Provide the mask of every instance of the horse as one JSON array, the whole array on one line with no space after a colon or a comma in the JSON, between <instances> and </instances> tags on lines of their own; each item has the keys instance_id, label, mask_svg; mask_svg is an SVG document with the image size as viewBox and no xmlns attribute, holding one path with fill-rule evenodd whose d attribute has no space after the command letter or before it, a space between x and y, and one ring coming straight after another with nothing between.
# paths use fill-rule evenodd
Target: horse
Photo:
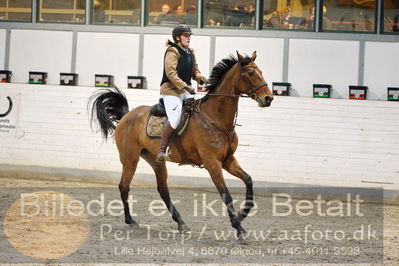
<instances>
[{"instance_id":1,"label":"horse","mask_svg":"<svg viewBox=\"0 0 399 266\"><path fill-rule=\"evenodd\" d=\"M258 107L270 107L273 97L260 69L255 65L256 51L250 56L243 56L237 51L237 58L231 55L217 63L213 68L207 85L208 93L196 103L184 133L170 142L170 161L176 163L187 163L202 166L207 170L223 201L226 206L232 227L236 229L238 237L242 237L246 232L241 225L253 206L253 182L251 176L242 169L234 155L238 145L238 139L235 129L239 97L249 97L258 103ZM130 111L126 97L114 84L112 88L98 91L90 97L88 104L91 114L91 122L98 121L102 135L105 140L113 134L123 169L119 185L120 195L124 208L125 222L131 225L137 223L131 217L127 201L131 183L140 157L144 159L152 167L156 177L158 191L173 219L178 225L178 231L183 234L191 230L184 221L175 207L170 197L167 182L168 175L165 162L157 162L156 158L161 140L148 137L145 132L150 113L150 106L139 106ZM246 187L246 197L244 206L238 213L234 210L233 201L223 177L222 168L243 181Z\"/></svg>"}]
</instances>

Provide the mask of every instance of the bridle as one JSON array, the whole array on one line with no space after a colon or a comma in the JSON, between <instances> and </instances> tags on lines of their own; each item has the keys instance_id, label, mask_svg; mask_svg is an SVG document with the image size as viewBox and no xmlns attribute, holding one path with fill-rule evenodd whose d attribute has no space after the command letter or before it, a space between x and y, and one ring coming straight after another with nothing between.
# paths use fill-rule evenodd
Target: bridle
<instances>
[{"instance_id":1,"label":"bridle","mask_svg":"<svg viewBox=\"0 0 399 266\"><path fill-rule=\"evenodd\" d=\"M227 158L231 151L231 144L233 140L238 112L238 104L237 104L234 117L233 123L233 127L229 130L227 130L218 125L214 120L200 110L200 108L202 97L192 110L199 114L202 119L206 120L216 128L222 132L227 136L229 144L229 149L228 153L226 157ZM236 97L242 97L256 99L257 97L256 92L262 87L268 85L266 81L254 87L249 89L247 93L233 94L208 94L205 96L215 96ZM242 77L244 77L245 70L252 68L256 68L249 66L239 66L240 72L239 82ZM248 83L250 84L249 80L246 78Z\"/></svg>"},{"instance_id":2,"label":"bridle","mask_svg":"<svg viewBox=\"0 0 399 266\"><path fill-rule=\"evenodd\" d=\"M261 87L269 85L266 83L268 82L264 82L254 87L249 89L247 93L241 94L240 93L240 97L249 97L254 99L259 96L256 95L256 91L260 89ZM245 70L249 69L253 69L256 67L250 66L243 66L245 67L240 66L240 80L242 76L246 78L248 83L250 84L249 80L245 77L244 72L245 74Z\"/></svg>"},{"instance_id":3,"label":"bridle","mask_svg":"<svg viewBox=\"0 0 399 266\"><path fill-rule=\"evenodd\" d=\"M217 96L236 97L251 98L255 99L259 96L256 95L256 93L261 87L266 86L269 84L267 82L263 82L256 86L249 89L248 92L244 93L236 94L207 94L207 96ZM244 77L246 78L248 83L250 84L249 80L245 76L244 74L247 69L252 69L256 67L250 66L243 66L245 67L239 66L240 73L239 80L239 82L241 78Z\"/></svg>"}]
</instances>

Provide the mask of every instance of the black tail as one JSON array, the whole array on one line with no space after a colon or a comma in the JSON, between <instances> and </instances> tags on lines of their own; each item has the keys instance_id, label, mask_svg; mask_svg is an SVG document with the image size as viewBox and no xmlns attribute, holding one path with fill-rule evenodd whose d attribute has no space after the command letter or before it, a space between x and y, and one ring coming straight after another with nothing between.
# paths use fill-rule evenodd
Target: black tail
<instances>
[{"instance_id":1,"label":"black tail","mask_svg":"<svg viewBox=\"0 0 399 266\"><path fill-rule=\"evenodd\" d=\"M126 97L123 92L118 89L114 84L112 88L106 89L102 89L95 92L89 99L88 104L88 108L90 112L90 121L92 126L95 119L94 117L96 116L97 123L99 124L102 136L106 139L113 134L117 124L125 114L129 112L129 108L128 103ZM91 111L90 109L90 105L92 102Z\"/></svg>"}]
</instances>

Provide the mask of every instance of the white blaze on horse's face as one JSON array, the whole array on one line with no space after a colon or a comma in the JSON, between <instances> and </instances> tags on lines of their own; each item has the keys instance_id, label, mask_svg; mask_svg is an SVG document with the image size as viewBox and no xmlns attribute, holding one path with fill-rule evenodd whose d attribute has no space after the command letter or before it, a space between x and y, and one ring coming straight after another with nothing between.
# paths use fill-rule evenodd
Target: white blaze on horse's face
<instances>
[{"instance_id":1,"label":"white blaze on horse's face","mask_svg":"<svg viewBox=\"0 0 399 266\"><path fill-rule=\"evenodd\" d=\"M239 61L241 80L239 81L244 83L241 86L243 89L242 93L247 94L253 99L257 102L259 107L266 107L270 106L273 100L273 96L265 80L264 79L261 71L254 62L256 58L256 51L252 54L251 58L243 56L237 52L237 56Z\"/></svg>"}]
</instances>

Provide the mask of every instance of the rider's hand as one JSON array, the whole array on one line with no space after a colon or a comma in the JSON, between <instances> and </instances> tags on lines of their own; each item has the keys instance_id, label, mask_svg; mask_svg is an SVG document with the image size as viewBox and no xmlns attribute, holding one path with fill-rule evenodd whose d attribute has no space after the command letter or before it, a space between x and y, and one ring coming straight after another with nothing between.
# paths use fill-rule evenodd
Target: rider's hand
<instances>
[{"instance_id":1,"label":"rider's hand","mask_svg":"<svg viewBox=\"0 0 399 266\"><path fill-rule=\"evenodd\" d=\"M200 85L207 84L208 83L208 79L206 77L202 77L199 83Z\"/></svg>"},{"instance_id":2,"label":"rider's hand","mask_svg":"<svg viewBox=\"0 0 399 266\"><path fill-rule=\"evenodd\" d=\"M184 87L184 89L192 95L196 94L195 93L195 91L192 87L188 85L189 86Z\"/></svg>"}]
</instances>

